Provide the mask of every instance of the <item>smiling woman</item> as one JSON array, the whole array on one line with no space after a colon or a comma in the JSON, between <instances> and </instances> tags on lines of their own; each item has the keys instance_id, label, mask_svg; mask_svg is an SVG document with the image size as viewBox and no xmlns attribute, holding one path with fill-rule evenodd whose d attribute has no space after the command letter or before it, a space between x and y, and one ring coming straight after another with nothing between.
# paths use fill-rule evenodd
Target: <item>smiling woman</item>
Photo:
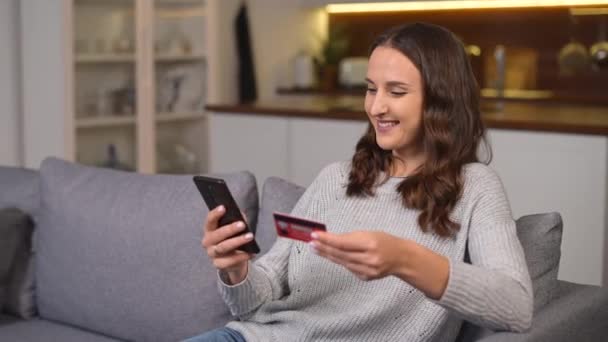
<instances>
[{"instance_id":1,"label":"smiling woman","mask_svg":"<svg viewBox=\"0 0 608 342\"><path fill-rule=\"evenodd\" d=\"M267 253L252 263L253 256L237 251L245 241L238 237L228 239L238 227L234 225L218 226L222 211L212 211L205 222L203 244L220 273L219 289L230 310L238 319L221 328L193 338L188 341L384 341L388 340L423 341L454 341L464 320L495 330L523 331L530 328L533 306L531 281L508 202L498 175L476 157L477 148L485 135L479 113L478 90L462 45L449 31L434 25L416 23L397 27L380 36L372 46L367 78L368 88L364 106L370 123L367 131L358 143L352 160L334 163L324 168L302 196L290 215L325 224L326 231L314 231L308 249L299 241L280 237ZM221 255L213 251L219 243L223 247Z\"/></svg>"}]
</instances>

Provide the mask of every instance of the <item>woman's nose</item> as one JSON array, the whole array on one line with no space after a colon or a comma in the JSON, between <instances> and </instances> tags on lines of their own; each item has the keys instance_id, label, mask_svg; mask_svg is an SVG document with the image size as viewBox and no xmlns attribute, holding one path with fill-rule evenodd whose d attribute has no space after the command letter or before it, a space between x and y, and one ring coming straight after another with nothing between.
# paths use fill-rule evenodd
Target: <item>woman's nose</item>
<instances>
[{"instance_id":1,"label":"woman's nose","mask_svg":"<svg viewBox=\"0 0 608 342\"><path fill-rule=\"evenodd\" d=\"M377 93L372 99L372 103L370 109L370 114L376 116L384 114L387 112L388 107L384 97L381 94Z\"/></svg>"}]
</instances>

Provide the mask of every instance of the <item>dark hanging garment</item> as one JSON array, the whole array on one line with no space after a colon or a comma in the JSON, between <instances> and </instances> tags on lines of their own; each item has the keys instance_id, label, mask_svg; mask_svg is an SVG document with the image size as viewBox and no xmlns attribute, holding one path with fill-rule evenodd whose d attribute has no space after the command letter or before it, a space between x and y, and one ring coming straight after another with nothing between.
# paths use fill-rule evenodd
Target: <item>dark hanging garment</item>
<instances>
[{"instance_id":1,"label":"dark hanging garment","mask_svg":"<svg viewBox=\"0 0 608 342\"><path fill-rule=\"evenodd\" d=\"M242 3L235 21L235 29L237 46L238 60L239 103L246 103L255 101L257 97L257 91L255 78L253 57L250 36L248 18L246 4Z\"/></svg>"}]
</instances>

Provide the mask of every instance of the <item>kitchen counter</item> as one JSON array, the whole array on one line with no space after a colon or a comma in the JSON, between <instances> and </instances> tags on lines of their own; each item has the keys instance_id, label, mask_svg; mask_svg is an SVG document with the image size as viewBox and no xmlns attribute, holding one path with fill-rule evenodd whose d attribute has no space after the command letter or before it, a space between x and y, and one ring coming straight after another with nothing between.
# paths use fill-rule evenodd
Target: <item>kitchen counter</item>
<instances>
[{"instance_id":1,"label":"kitchen counter","mask_svg":"<svg viewBox=\"0 0 608 342\"><path fill-rule=\"evenodd\" d=\"M535 103L531 101L516 101L506 100L501 102L489 100L483 100L481 107L482 115L486 126L490 128L582 134L601 135L608 135L608 106L591 106L568 104ZM237 113L244 114L337 119L352 120L367 120L363 107L363 96L328 96L306 95L281 95L271 100L260 101L250 104L211 104L206 107L208 111L227 113ZM502 103L501 109L498 103Z\"/></svg>"}]
</instances>

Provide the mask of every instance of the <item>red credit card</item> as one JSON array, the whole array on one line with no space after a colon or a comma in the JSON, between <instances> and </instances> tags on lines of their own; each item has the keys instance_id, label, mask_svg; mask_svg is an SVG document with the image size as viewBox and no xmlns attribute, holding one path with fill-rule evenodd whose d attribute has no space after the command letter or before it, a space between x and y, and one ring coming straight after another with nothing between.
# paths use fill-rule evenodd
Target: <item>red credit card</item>
<instances>
[{"instance_id":1,"label":"red credit card","mask_svg":"<svg viewBox=\"0 0 608 342\"><path fill-rule=\"evenodd\" d=\"M295 217L284 213L274 212L273 214L275 222L275 227L278 235L282 237L308 242L312 240L311 233L315 231L326 231L326 226L322 223L298 217Z\"/></svg>"}]
</instances>

